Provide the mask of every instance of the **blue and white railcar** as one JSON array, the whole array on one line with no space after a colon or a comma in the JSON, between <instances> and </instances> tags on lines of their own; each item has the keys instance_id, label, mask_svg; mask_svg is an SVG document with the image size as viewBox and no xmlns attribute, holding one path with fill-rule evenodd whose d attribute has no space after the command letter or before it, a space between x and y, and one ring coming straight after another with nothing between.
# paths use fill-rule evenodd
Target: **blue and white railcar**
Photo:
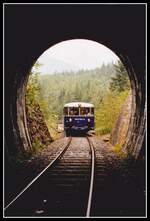
<instances>
[{"instance_id":1,"label":"blue and white railcar","mask_svg":"<svg viewBox=\"0 0 150 221\"><path fill-rule=\"evenodd\" d=\"M63 109L64 117L64 129L66 133L66 136L68 136L72 134L77 132L81 133L85 133L89 131L90 130L94 130L94 105L89 103L81 102L71 102L73 103L68 103L64 105L64 111Z\"/></svg>"}]
</instances>

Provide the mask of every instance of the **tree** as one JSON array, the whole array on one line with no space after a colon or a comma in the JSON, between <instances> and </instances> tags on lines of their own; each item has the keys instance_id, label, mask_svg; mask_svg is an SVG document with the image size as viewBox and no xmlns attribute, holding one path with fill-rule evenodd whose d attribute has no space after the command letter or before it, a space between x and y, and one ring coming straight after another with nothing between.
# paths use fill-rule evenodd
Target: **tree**
<instances>
[{"instance_id":1,"label":"tree","mask_svg":"<svg viewBox=\"0 0 150 221\"><path fill-rule=\"evenodd\" d=\"M114 65L116 72L116 76L111 78L110 86L110 90L112 91L119 92L119 93L123 91L131 89L130 88L130 82L128 76L128 74L122 62L120 61L119 60L117 65Z\"/></svg>"}]
</instances>

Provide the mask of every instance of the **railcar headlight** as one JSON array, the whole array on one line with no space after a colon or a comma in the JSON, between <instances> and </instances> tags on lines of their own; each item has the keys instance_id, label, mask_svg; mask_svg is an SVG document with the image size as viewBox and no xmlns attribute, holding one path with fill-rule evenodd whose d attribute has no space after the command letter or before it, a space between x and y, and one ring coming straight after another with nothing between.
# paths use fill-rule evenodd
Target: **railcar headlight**
<instances>
[{"instance_id":1,"label":"railcar headlight","mask_svg":"<svg viewBox=\"0 0 150 221\"><path fill-rule=\"evenodd\" d=\"M70 123L72 120L70 117L69 119Z\"/></svg>"},{"instance_id":2,"label":"railcar headlight","mask_svg":"<svg viewBox=\"0 0 150 221\"><path fill-rule=\"evenodd\" d=\"M89 123L91 121L89 117L88 120Z\"/></svg>"}]
</instances>

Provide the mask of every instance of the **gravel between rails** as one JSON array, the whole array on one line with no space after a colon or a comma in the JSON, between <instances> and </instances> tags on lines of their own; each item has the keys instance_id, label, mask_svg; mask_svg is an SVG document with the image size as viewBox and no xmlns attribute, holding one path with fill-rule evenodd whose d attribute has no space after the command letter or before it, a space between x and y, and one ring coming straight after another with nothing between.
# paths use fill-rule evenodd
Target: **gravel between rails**
<instances>
[{"instance_id":1,"label":"gravel between rails","mask_svg":"<svg viewBox=\"0 0 150 221\"><path fill-rule=\"evenodd\" d=\"M54 158L57 154L61 152L61 151L67 144L69 140L68 136L63 138L59 139L53 142L46 148L40 151L36 154L30 159L27 162L29 167L35 168L35 171L38 172L39 172L47 166Z\"/></svg>"}]
</instances>

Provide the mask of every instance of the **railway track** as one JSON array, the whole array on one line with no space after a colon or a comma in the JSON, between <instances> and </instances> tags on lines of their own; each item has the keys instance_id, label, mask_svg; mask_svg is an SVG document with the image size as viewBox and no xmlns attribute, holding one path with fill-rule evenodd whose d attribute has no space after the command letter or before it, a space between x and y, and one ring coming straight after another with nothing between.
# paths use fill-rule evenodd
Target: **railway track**
<instances>
[{"instance_id":1,"label":"railway track","mask_svg":"<svg viewBox=\"0 0 150 221\"><path fill-rule=\"evenodd\" d=\"M93 192L94 176L95 158L95 154L93 145L88 137L79 138L82 140L77 142L77 138L70 138L68 143L61 153L55 157L52 161L31 183L10 203L5 207L5 216L21 216L25 217L30 216L36 217L37 216L79 216L90 217L92 198Z\"/></svg>"},{"instance_id":2,"label":"railway track","mask_svg":"<svg viewBox=\"0 0 150 221\"><path fill-rule=\"evenodd\" d=\"M99 217L126 216L137 213L136 205L139 205L137 194L141 194L137 190L135 185L132 180L129 182L127 174L124 180L124 169L119 170L116 162L119 160L113 156L102 142L97 143L96 139L86 137L70 138L68 138L68 143L63 150L60 146L60 153L53 158L51 162L32 182L27 185L25 189L18 194L4 209L4 213L5 217L82 217ZM118 161L119 167L122 165ZM138 195L139 198L142 195Z\"/></svg>"}]
</instances>

